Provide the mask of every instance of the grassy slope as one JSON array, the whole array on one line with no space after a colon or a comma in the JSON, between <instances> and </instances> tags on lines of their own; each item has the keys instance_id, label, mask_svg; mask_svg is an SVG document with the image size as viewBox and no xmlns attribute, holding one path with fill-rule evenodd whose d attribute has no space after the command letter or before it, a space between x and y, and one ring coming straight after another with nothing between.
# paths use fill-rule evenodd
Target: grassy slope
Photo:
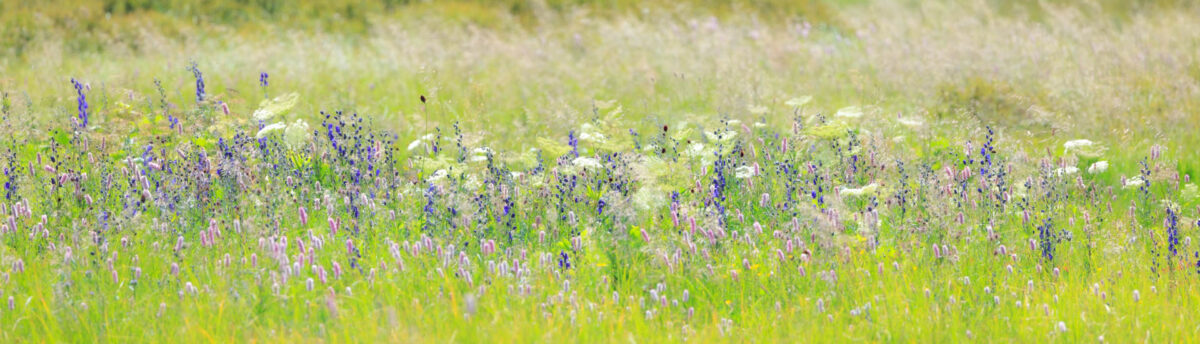
<instances>
[{"instance_id":1,"label":"grassy slope","mask_svg":"<svg viewBox=\"0 0 1200 344\"><path fill-rule=\"evenodd\" d=\"M11 105L3 133L37 145L49 129L65 127L75 110L69 80L73 76L91 84L98 133L118 143L141 115L121 111L117 101L151 109L158 100L153 80L159 78L178 114L194 108L189 63L194 60L206 76L210 95L228 102L235 119L214 121L244 127L262 92L257 85L260 70L271 73L270 94L300 93L296 116L317 119L317 111L343 109L368 115L372 124L398 132L404 144L433 127L461 121L469 142L518 152L534 146L530 138L560 139L583 122L598 116L594 101L614 99L625 109L621 125L649 132L665 123L702 122L728 117L788 127L792 112L783 102L798 95L814 95L813 112L829 113L849 104L875 106L873 117L920 116L933 125L908 135L895 154L916 154L943 142L980 141L983 124L999 129L1001 145L1030 164L1069 139L1087 138L1106 144L1113 167L1097 181L1114 185L1121 175L1133 176L1152 144L1163 144L1183 174L1199 170L1195 121L1200 110L1200 25L1196 10L1125 12L1119 19L1085 6L1043 9L1029 17L987 4L867 4L836 5L836 25L805 28L797 18L760 18L754 10L721 9L715 19L688 9L658 8L601 15L572 7L549 12L498 12L476 5L417 5L377 18L365 14L361 27L341 30L267 23L189 24L168 16L142 15L118 17L114 36L96 35L81 43L70 28L52 32L0 61L0 85ZM372 282L360 276L334 281L336 315L325 301L328 289L305 290L302 284L286 284L284 297L236 297L227 290L271 292L246 269L222 269L217 261L230 252L237 267L255 243L231 242L217 250L190 250L181 258L151 246L172 237L152 237L118 249L122 258L139 253L145 289L126 285L133 263L118 260L119 282L112 282L107 269L63 268L59 260L29 258L36 249L12 238L1 254L11 277L2 284L0 298L16 295L15 309L0 309L0 338L55 341L148 340L224 341L249 337L278 340L320 337L332 341L556 341L569 338L622 342L628 337L662 340L682 338L685 322L699 341L815 339L909 341L1033 338L1088 342L1101 333L1110 341L1190 341L1195 338L1196 276L1182 272L1164 277L1150 274L1147 251L1122 247L1133 231L1119 225L1134 194L1119 192L1114 213L1097 204L1067 203L1071 207L1113 217L1102 232L1099 259L1086 255L1082 244L1063 247L1060 278L1036 271L1039 263L1019 239L1008 243L1023 256L1010 276L991 245L960 245L962 261L950 265L932 258L925 238L896 238L896 252L834 254L842 288L834 289L821 279L779 274L767 252L728 252L718 269L738 268L746 255L762 265L743 273L740 281L636 267L628 285L613 288L600 280L612 269L587 264L575 269L566 298L575 290L587 300L575 308L549 303L561 287L552 270L539 270L538 298L515 297L507 280L479 296L479 312L466 318L462 307L469 285L422 269L388 275ZM626 300L615 306L606 296L615 288L627 299L660 282L692 293L695 321L673 311L647 320L645 306ZM179 297L183 281L200 281L209 298ZM182 278L169 277L169 261L187 261ZM762 185L735 200L751 208ZM405 264L435 268L441 262L425 256ZM19 275L9 269L15 255L30 265ZM1003 308L979 291L986 285L1003 300ZM732 336L721 336L723 318L737 324ZM1069 322L1070 332L1050 336L1057 321ZM380 240L364 240L364 250L385 251ZM1093 283L1104 283L1105 302L1099 302ZM767 115L750 114L753 104L769 107ZM870 302L869 317L849 313ZM1021 234L1027 228L1015 225L998 231ZM830 312L815 313L818 298ZM411 200L400 207L419 209L419 201ZM644 257L629 266L651 266ZM363 264L375 267L382 254ZM432 99L422 107L418 94ZM184 117L189 126L203 121ZM750 219L771 214L750 212ZM82 232L73 241L87 242Z\"/></svg>"}]
</instances>

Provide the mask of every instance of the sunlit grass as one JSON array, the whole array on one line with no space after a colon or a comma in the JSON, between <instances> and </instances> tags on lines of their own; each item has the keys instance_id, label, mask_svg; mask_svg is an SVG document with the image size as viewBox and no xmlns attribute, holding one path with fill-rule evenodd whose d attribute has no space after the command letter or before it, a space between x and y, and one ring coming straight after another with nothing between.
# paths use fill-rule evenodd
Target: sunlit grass
<instances>
[{"instance_id":1,"label":"sunlit grass","mask_svg":"<svg viewBox=\"0 0 1200 344\"><path fill-rule=\"evenodd\" d=\"M1185 3L871 2L770 1L745 3L521 2L359 2L280 9L268 2L187 7L185 1L164 4L66 1L37 8L4 1L5 54L0 63L1 142L0 339L7 341L293 341L372 342L879 341L902 342L1025 341L1194 342L1200 257L1194 244L1200 200L1195 132L1200 102L1197 9Z\"/></svg>"}]
</instances>

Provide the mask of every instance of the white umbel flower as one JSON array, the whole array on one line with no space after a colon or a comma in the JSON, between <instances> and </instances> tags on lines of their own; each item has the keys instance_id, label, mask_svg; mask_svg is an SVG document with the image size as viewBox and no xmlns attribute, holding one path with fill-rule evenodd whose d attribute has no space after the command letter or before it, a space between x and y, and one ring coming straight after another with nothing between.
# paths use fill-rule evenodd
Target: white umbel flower
<instances>
[{"instance_id":1,"label":"white umbel flower","mask_svg":"<svg viewBox=\"0 0 1200 344\"><path fill-rule=\"evenodd\" d=\"M1092 164L1086 171L1090 174L1097 174L1105 172L1108 169L1109 165L1107 161L1099 161Z\"/></svg>"},{"instance_id":2,"label":"white umbel flower","mask_svg":"<svg viewBox=\"0 0 1200 344\"><path fill-rule=\"evenodd\" d=\"M1126 180L1123 186L1124 189L1135 188L1142 186L1145 182L1141 176L1136 176L1127 180Z\"/></svg>"},{"instance_id":3,"label":"white umbel flower","mask_svg":"<svg viewBox=\"0 0 1200 344\"><path fill-rule=\"evenodd\" d=\"M913 128L920 127L924 124L921 120L912 118L899 118L897 121L902 125Z\"/></svg>"},{"instance_id":4,"label":"white umbel flower","mask_svg":"<svg viewBox=\"0 0 1200 344\"><path fill-rule=\"evenodd\" d=\"M735 177L739 179L744 179L752 177L757 175L757 174L754 168L750 166L743 165L736 168L735 171Z\"/></svg>"},{"instance_id":5,"label":"white umbel flower","mask_svg":"<svg viewBox=\"0 0 1200 344\"><path fill-rule=\"evenodd\" d=\"M259 139L263 138L270 134L270 133L279 130L284 129L288 126L283 122L278 122L265 126L259 130L255 137Z\"/></svg>"},{"instance_id":6,"label":"white umbel flower","mask_svg":"<svg viewBox=\"0 0 1200 344\"><path fill-rule=\"evenodd\" d=\"M448 176L448 172L444 169L438 169L440 170L435 171L431 176L427 178L427 181L431 183L439 181L444 179Z\"/></svg>"},{"instance_id":7,"label":"white umbel flower","mask_svg":"<svg viewBox=\"0 0 1200 344\"><path fill-rule=\"evenodd\" d=\"M295 146L299 146L307 142L310 137L311 131L308 123L302 119L296 119L294 122L288 125L284 132L284 140L290 145Z\"/></svg>"},{"instance_id":8,"label":"white umbel flower","mask_svg":"<svg viewBox=\"0 0 1200 344\"><path fill-rule=\"evenodd\" d=\"M1093 141L1085 139L1077 139L1075 140L1071 140L1064 143L1064 148L1067 150L1077 149L1079 148L1086 147L1094 145Z\"/></svg>"},{"instance_id":9,"label":"white umbel flower","mask_svg":"<svg viewBox=\"0 0 1200 344\"><path fill-rule=\"evenodd\" d=\"M854 197L874 194L878 188L878 183L872 183L865 186L858 188L847 188L843 187L840 191L840 195L845 196Z\"/></svg>"},{"instance_id":10,"label":"white umbel flower","mask_svg":"<svg viewBox=\"0 0 1200 344\"><path fill-rule=\"evenodd\" d=\"M285 113L296 105L298 101L298 93L290 93L268 100L264 100L260 103L259 108L252 115L255 120L260 121L265 121Z\"/></svg>"},{"instance_id":11,"label":"white umbel flower","mask_svg":"<svg viewBox=\"0 0 1200 344\"><path fill-rule=\"evenodd\" d=\"M1086 139L1077 139L1075 140L1071 140L1064 143L1064 153L1073 154L1081 157L1092 158L1099 158L1106 149L1106 148L1102 145Z\"/></svg>"},{"instance_id":12,"label":"white umbel flower","mask_svg":"<svg viewBox=\"0 0 1200 344\"><path fill-rule=\"evenodd\" d=\"M1067 166L1067 167L1055 169L1055 172L1057 176L1069 175L1074 174L1079 172L1079 169L1073 166Z\"/></svg>"},{"instance_id":13,"label":"white umbel flower","mask_svg":"<svg viewBox=\"0 0 1200 344\"><path fill-rule=\"evenodd\" d=\"M863 116L863 111L860 107L856 106L849 106L838 110L834 117L851 118L859 118Z\"/></svg>"},{"instance_id":14,"label":"white umbel flower","mask_svg":"<svg viewBox=\"0 0 1200 344\"><path fill-rule=\"evenodd\" d=\"M476 148L471 151L471 154L467 161L474 162L481 162L486 161L489 154L494 154L493 150L487 147L479 147L481 148Z\"/></svg>"},{"instance_id":15,"label":"white umbel flower","mask_svg":"<svg viewBox=\"0 0 1200 344\"><path fill-rule=\"evenodd\" d=\"M598 159L593 158L589 157L585 157L581 156L576 158L572 161L572 164L578 167L589 169L594 169L601 168L602 166Z\"/></svg>"}]
</instances>

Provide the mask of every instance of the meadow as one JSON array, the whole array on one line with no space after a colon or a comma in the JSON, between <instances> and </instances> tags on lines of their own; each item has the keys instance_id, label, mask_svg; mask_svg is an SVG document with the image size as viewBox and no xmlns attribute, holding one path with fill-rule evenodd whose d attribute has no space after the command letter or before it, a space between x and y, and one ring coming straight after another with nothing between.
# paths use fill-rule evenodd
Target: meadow
<instances>
[{"instance_id":1,"label":"meadow","mask_svg":"<svg viewBox=\"0 0 1200 344\"><path fill-rule=\"evenodd\" d=\"M0 342L1195 342L1199 336L1200 290L1200 186L1200 135L1200 7L1187 1L953 1L818 0L708 1L545 0L449 1L359 0L313 3L277 1L0 0L0 196Z\"/></svg>"}]
</instances>

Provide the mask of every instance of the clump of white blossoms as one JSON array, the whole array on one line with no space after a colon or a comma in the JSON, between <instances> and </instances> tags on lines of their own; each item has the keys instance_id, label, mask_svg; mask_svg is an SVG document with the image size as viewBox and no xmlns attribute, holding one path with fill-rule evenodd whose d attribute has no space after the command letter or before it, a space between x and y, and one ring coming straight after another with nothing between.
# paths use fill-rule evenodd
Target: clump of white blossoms
<instances>
[{"instance_id":1,"label":"clump of white blossoms","mask_svg":"<svg viewBox=\"0 0 1200 344\"><path fill-rule=\"evenodd\" d=\"M858 196L872 195L877 191L879 187L877 183L871 183L867 185L859 188L848 188L844 187L840 189L839 194L843 196L857 197Z\"/></svg>"},{"instance_id":2,"label":"clump of white blossoms","mask_svg":"<svg viewBox=\"0 0 1200 344\"><path fill-rule=\"evenodd\" d=\"M863 111L861 107L857 106L850 106L839 109L835 115L835 117L846 118L859 118L863 116Z\"/></svg>"},{"instance_id":3,"label":"clump of white blossoms","mask_svg":"<svg viewBox=\"0 0 1200 344\"><path fill-rule=\"evenodd\" d=\"M1126 189L1139 187L1145 183L1141 176L1136 176L1129 179L1124 182L1123 188Z\"/></svg>"},{"instance_id":4,"label":"clump of white blossoms","mask_svg":"<svg viewBox=\"0 0 1200 344\"><path fill-rule=\"evenodd\" d=\"M697 142L691 144L687 146L684 152L685 155L691 157L699 157L704 156L706 152L703 144Z\"/></svg>"},{"instance_id":5,"label":"clump of white blossoms","mask_svg":"<svg viewBox=\"0 0 1200 344\"><path fill-rule=\"evenodd\" d=\"M292 146L298 146L307 142L309 137L310 128L307 122L302 119L297 119L289 124L285 122L279 122L270 124L263 127L256 133L255 137L259 139L265 138L274 132L282 130L283 134L284 142Z\"/></svg>"},{"instance_id":6,"label":"clump of white blossoms","mask_svg":"<svg viewBox=\"0 0 1200 344\"><path fill-rule=\"evenodd\" d=\"M482 162L487 160L489 155L493 155L495 154L493 150L487 147L480 147L472 150L468 159L469 162Z\"/></svg>"},{"instance_id":7,"label":"clump of white blossoms","mask_svg":"<svg viewBox=\"0 0 1200 344\"><path fill-rule=\"evenodd\" d=\"M1065 142L1064 145L1064 153L1069 154L1074 154L1077 156L1085 158L1098 158L1103 154L1106 149L1103 145L1098 144L1090 140L1084 139L1078 139Z\"/></svg>"},{"instance_id":8,"label":"clump of white blossoms","mask_svg":"<svg viewBox=\"0 0 1200 344\"><path fill-rule=\"evenodd\" d=\"M735 177L739 179L744 179L752 177L758 175L757 171L753 167L744 165L736 168L735 171Z\"/></svg>"},{"instance_id":9,"label":"clump of white blossoms","mask_svg":"<svg viewBox=\"0 0 1200 344\"><path fill-rule=\"evenodd\" d=\"M572 160L572 165L586 169L597 169L602 167L602 166L599 160L595 158L581 156Z\"/></svg>"},{"instance_id":10,"label":"clump of white blossoms","mask_svg":"<svg viewBox=\"0 0 1200 344\"><path fill-rule=\"evenodd\" d=\"M283 122L279 122L267 125L260 129L255 136L256 138L260 139L265 137L271 133L278 130L285 129L287 125Z\"/></svg>"},{"instance_id":11,"label":"clump of white blossoms","mask_svg":"<svg viewBox=\"0 0 1200 344\"><path fill-rule=\"evenodd\" d=\"M265 121L282 114L286 112L296 105L298 101L298 93L290 93L278 97L260 102L259 108L252 114L253 118L258 121Z\"/></svg>"},{"instance_id":12,"label":"clump of white blossoms","mask_svg":"<svg viewBox=\"0 0 1200 344\"><path fill-rule=\"evenodd\" d=\"M1107 161L1098 161L1089 166L1087 170L1088 174L1097 174L1105 172L1108 169L1109 165Z\"/></svg>"},{"instance_id":13,"label":"clump of white blossoms","mask_svg":"<svg viewBox=\"0 0 1200 344\"><path fill-rule=\"evenodd\" d=\"M285 142L294 147L299 146L309 141L311 132L309 124L304 119L296 119L295 121L288 125L284 131L284 136Z\"/></svg>"},{"instance_id":14,"label":"clump of white blossoms","mask_svg":"<svg viewBox=\"0 0 1200 344\"><path fill-rule=\"evenodd\" d=\"M897 118L897 122L907 127L914 128L920 127L925 123L919 119L915 118L905 117Z\"/></svg>"},{"instance_id":15,"label":"clump of white blossoms","mask_svg":"<svg viewBox=\"0 0 1200 344\"><path fill-rule=\"evenodd\" d=\"M419 147L424 143L428 142L432 142L435 138L434 134L430 133L423 136L413 141L407 146L407 151L411 151Z\"/></svg>"},{"instance_id":16,"label":"clump of white blossoms","mask_svg":"<svg viewBox=\"0 0 1200 344\"><path fill-rule=\"evenodd\" d=\"M607 137L602 133L595 126L586 123L581 126L579 141L598 143L604 143L607 141Z\"/></svg>"},{"instance_id":17,"label":"clump of white blossoms","mask_svg":"<svg viewBox=\"0 0 1200 344\"><path fill-rule=\"evenodd\" d=\"M429 177L427 179L428 182L433 183L444 179L448 176L448 172L444 169L441 169L437 170Z\"/></svg>"},{"instance_id":18,"label":"clump of white blossoms","mask_svg":"<svg viewBox=\"0 0 1200 344\"><path fill-rule=\"evenodd\" d=\"M1068 167L1059 168L1054 171L1057 176L1069 175L1074 174L1079 172L1079 168L1072 166L1066 166Z\"/></svg>"}]
</instances>

